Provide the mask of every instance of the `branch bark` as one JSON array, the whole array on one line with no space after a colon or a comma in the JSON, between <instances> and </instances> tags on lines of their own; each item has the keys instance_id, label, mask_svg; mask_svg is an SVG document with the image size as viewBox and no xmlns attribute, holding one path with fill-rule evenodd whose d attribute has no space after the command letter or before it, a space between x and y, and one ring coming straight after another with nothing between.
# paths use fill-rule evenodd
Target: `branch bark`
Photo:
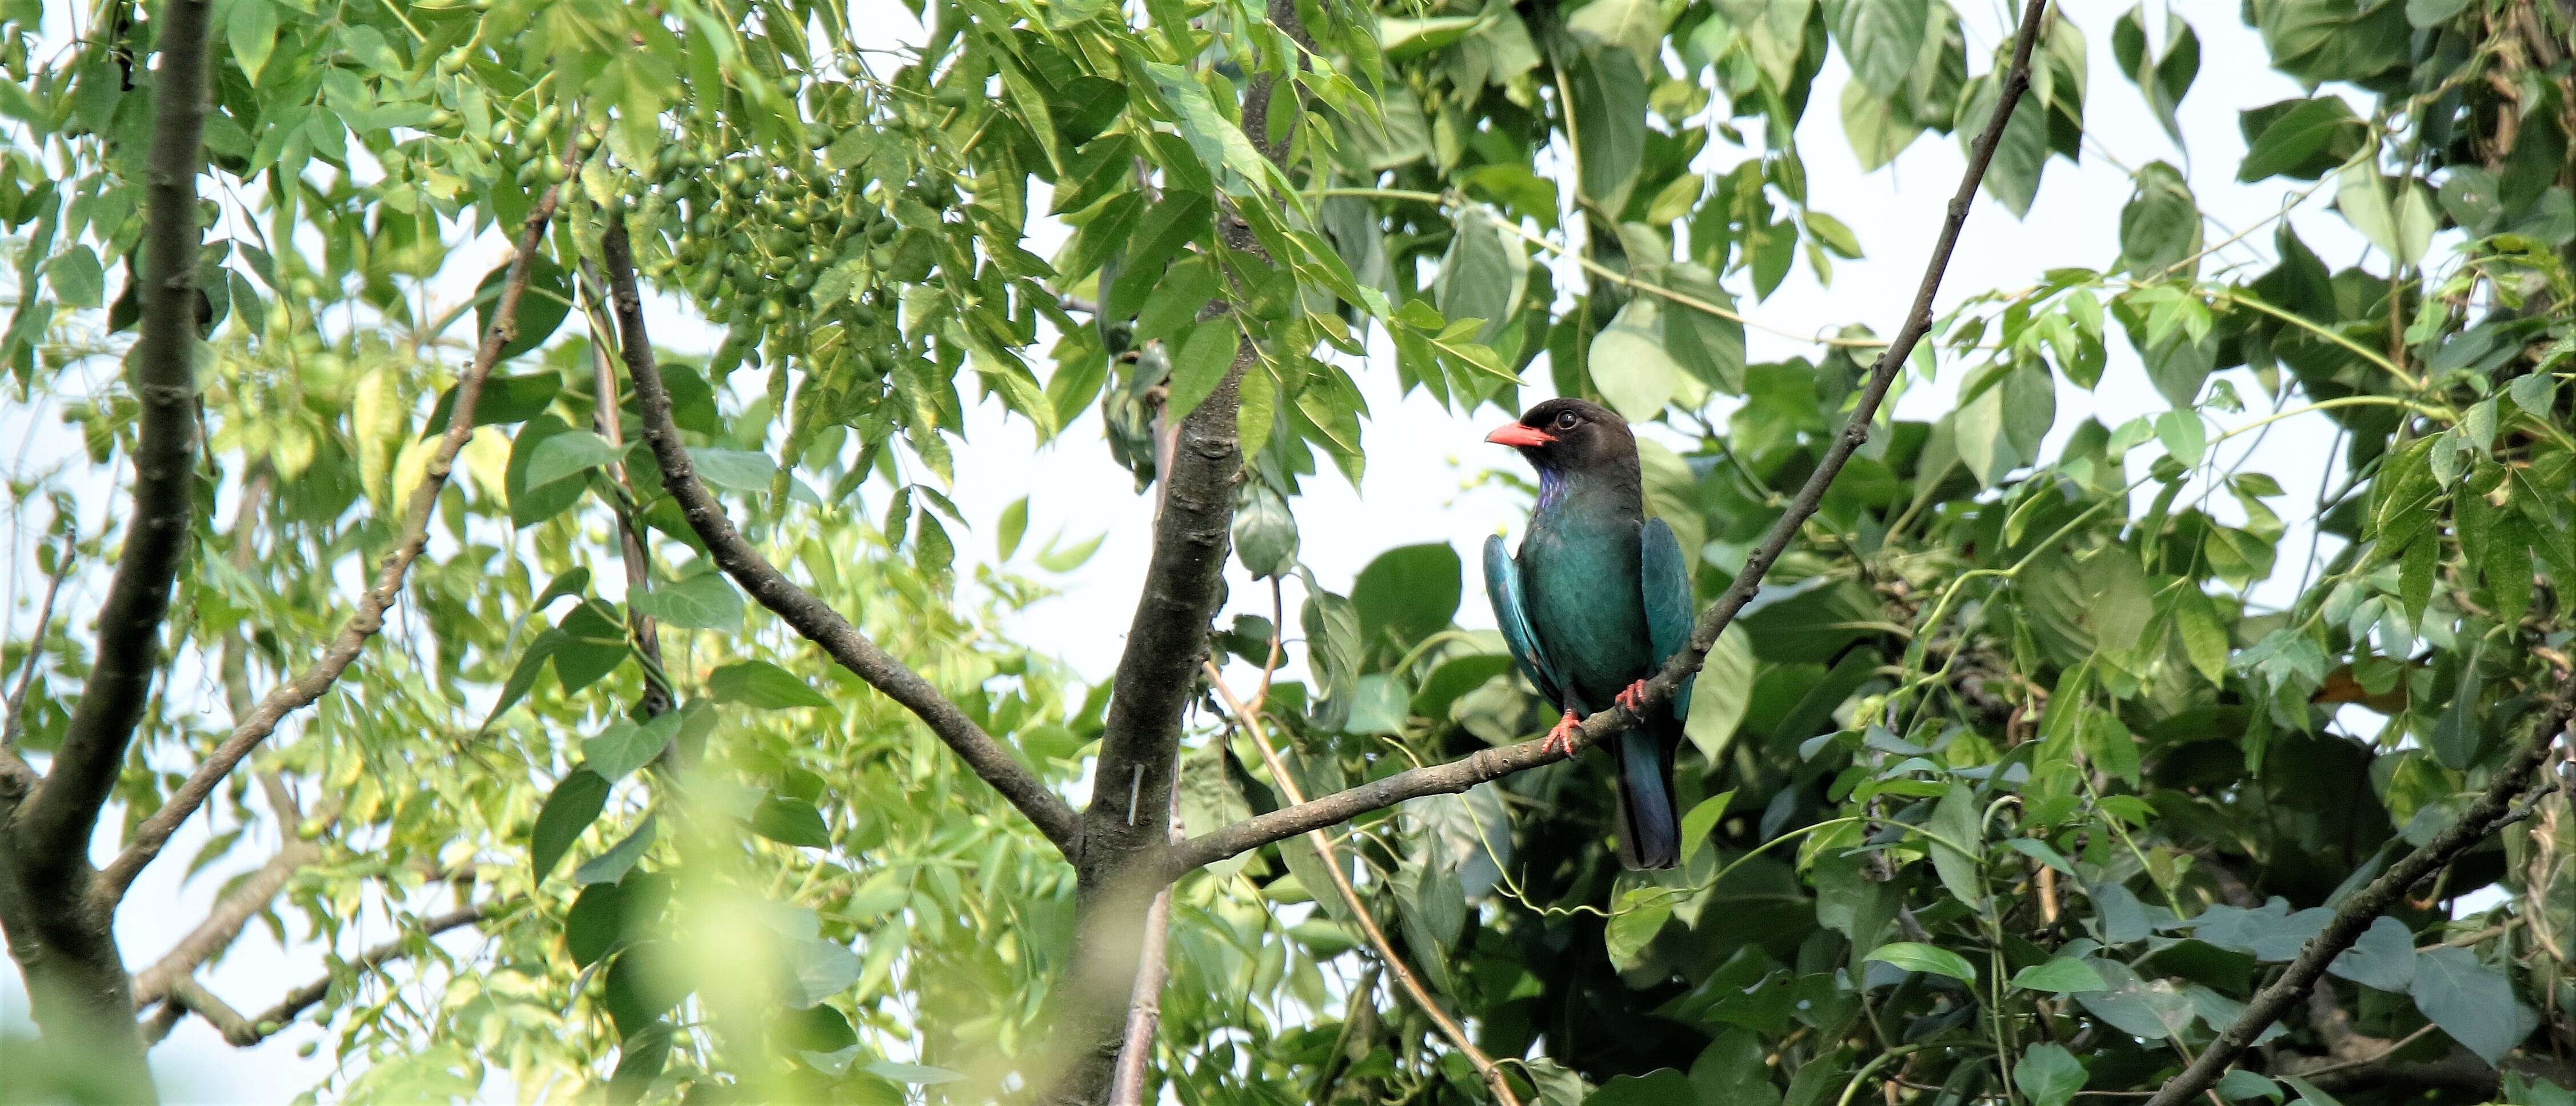
<instances>
[{"instance_id":1,"label":"branch bark","mask_svg":"<svg viewBox=\"0 0 2576 1106\"><path fill-rule=\"evenodd\" d=\"M1082 833L1077 814L1011 753L918 674L874 644L836 610L789 580L744 539L700 480L672 419L671 400L659 374L643 315L629 238L622 222L613 222L603 237L602 258L623 359L638 396L642 433L656 458L664 485L717 564L753 598L856 675L915 714L973 771L1020 811L1070 860L1083 852Z\"/></svg>"},{"instance_id":2,"label":"branch bark","mask_svg":"<svg viewBox=\"0 0 2576 1106\"><path fill-rule=\"evenodd\" d=\"M2005 125L2029 84L2031 56L2048 0L2026 0L2012 59L1993 114L1977 137L1903 325L1874 364L1851 415L1800 490L1713 606L1701 616L1687 644L1645 685L1639 709L1651 711L1667 701L1681 682L1699 671L1709 650L1754 594L1764 576L1819 507L1825 492L1856 450L1867 441L1871 425L1908 357L1932 324L1932 305ZM1174 879L1204 865L1302 833L1324 828L1411 798L1461 792L1475 785L1568 758L1635 726L1639 713L1615 706L1586 718L1567 753L1543 751L1537 741L1483 750L1453 762L1410 770L1230 825L1191 839L1165 857L1165 874Z\"/></svg>"},{"instance_id":3,"label":"branch bark","mask_svg":"<svg viewBox=\"0 0 2576 1106\"><path fill-rule=\"evenodd\" d=\"M43 660L43 641L49 630L57 597L76 562L76 535L67 530L56 563L38 607L34 630L18 675L5 700L5 719L0 719L0 809L34 788L41 778L23 759L18 749L24 726L24 703Z\"/></svg>"},{"instance_id":4,"label":"branch bark","mask_svg":"<svg viewBox=\"0 0 2576 1106\"><path fill-rule=\"evenodd\" d=\"M90 1086L73 1090L110 1100L149 1101L157 1097L132 1016L130 986L106 915L90 908L88 892L96 878L88 857L91 834L121 772L161 660L160 634L192 525L197 406L195 375L198 293L193 279L203 236L197 213L211 17L209 0L166 0L153 26L158 42L150 145L146 153L146 219L140 254L142 285L138 339L127 376L140 412L125 542L97 619L97 656L47 774L31 791L0 794L0 927L28 985L31 1012L51 1047L83 1055Z\"/></svg>"},{"instance_id":5,"label":"branch bark","mask_svg":"<svg viewBox=\"0 0 2576 1106\"><path fill-rule=\"evenodd\" d=\"M2319 933L2310 939L2280 978L2254 996L2243 1011L2184 1071L2168 1080L2145 1106L2177 1106L2215 1085L2230 1064L2250 1047L2253 1041L2315 985L2335 957L2351 946L2376 918L2398 903L2408 890L2502 826L2525 814L2515 803L2570 721L2571 700L2576 700L2576 680L2563 681L2532 739L2503 765L2483 793L2456 820L2425 845L2399 858L2377 879L2345 901Z\"/></svg>"},{"instance_id":6,"label":"branch bark","mask_svg":"<svg viewBox=\"0 0 2576 1106\"><path fill-rule=\"evenodd\" d=\"M530 266L561 198L561 184L544 191L522 226L489 331L482 336L474 359L456 386L456 399L442 438L408 500L397 545L380 563L375 581L323 654L298 676L273 688L161 806L138 826L126 847L103 871L90 893L93 910L112 911L136 876L155 859L170 837L240 762L268 738L287 715L320 699L383 628L385 614L401 593L410 566L425 549L429 524L456 457L474 432L473 416L483 387L507 343L515 336L517 312L528 282ZM578 148L567 143L566 167L579 164Z\"/></svg>"}]
</instances>

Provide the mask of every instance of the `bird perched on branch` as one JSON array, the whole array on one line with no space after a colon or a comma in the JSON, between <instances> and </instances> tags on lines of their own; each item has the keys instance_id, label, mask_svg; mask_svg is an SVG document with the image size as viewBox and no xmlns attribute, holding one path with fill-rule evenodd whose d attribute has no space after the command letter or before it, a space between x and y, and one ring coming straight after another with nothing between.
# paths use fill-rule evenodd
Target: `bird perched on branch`
<instances>
[{"instance_id":1,"label":"bird perched on branch","mask_svg":"<svg viewBox=\"0 0 2576 1106\"><path fill-rule=\"evenodd\" d=\"M1488 537L1482 555L1489 599L1518 668L1564 714L1545 739L1550 748L1568 748L1579 720L1616 703L1636 711L1643 685L1689 637L1694 611L1689 574L1677 541L1664 521L1645 519L1637 442L1624 420L1610 410L1581 400L1555 399L1538 404L1485 439L1518 450L1539 475L1540 493L1518 554L1508 556L1501 534ZM1679 815L1673 783L1674 755L1683 733L1693 681L1685 681L1676 694L1612 741L1617 758L1618 842L1622 863L1633 869L1672 867L1680 860Z\"/></svg>"}]
</instances>

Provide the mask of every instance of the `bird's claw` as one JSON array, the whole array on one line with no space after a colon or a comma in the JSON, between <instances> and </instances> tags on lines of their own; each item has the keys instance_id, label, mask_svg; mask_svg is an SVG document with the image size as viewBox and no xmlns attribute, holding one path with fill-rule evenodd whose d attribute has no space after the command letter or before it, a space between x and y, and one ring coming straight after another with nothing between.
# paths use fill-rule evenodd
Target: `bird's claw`
<instances>
[{"instance_id":1,"label":"bird's claw","mask_svg":"<svg viewBox=\"0 0 2576 1106\"><path fill-rule=\"evenodd\" d=\"M1572 711L1568 709L1563 715L1559 723L1542 739L1541 748L1543 754L1560 753L1570 756L1573 751L1573 740L1581 722Z\"/></svg>"},{"instance_id":2,"label":"bird's claw","mask_svg":"<svg viewBox=\"0 0 2576 1106\"><path fill-rule=\"evenodd\" d=\"M1633 714L1642 714L1644 709L1642 701L1645 690L1645 680L1639 680L1634 682L1614 697L1614 701Z\"/></svg>"}]
</instances>

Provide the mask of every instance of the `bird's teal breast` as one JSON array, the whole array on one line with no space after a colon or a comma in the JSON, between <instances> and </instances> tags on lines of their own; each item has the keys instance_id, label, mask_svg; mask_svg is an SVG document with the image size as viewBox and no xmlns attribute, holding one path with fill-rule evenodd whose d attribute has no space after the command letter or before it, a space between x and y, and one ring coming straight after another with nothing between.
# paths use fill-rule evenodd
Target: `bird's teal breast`
<instances>
[{"instance_id":1,"label":"bird's teal breast","mask_svg":"<svg viewBox=\"0 0 2576 1106\"><path fill-rule=\"evenodd\" d=\"M1605 708L1616 693L1652 670L1651 635L1644 615L1639 575L1639 537L1636 523L1560 518L1535 520L1520 553L1524 595L1533 630L1554 665L1564 672L1574 702L1566 704L1584 714Z\"/></svg>"}]
</instances>

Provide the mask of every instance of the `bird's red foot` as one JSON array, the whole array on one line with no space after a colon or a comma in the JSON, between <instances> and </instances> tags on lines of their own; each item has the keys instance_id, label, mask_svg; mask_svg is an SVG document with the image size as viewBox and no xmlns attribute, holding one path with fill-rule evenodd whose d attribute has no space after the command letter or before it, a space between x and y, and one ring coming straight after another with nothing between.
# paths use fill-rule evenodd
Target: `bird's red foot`
<instances>
[{"instance_id":1,"label":"bird's red foot","mask_svg":"<svg viewBox=\"0 0 2576 1106\"><path fill-rule=\"evenodd\" d=\"M1559 722L1542 740L1542 753L1563 753L1570 756L1573 752L1572 743L1581 722L1573 712L1567 709Z\"/></svg>"},{"instance_id":2,"label":"bird's red foot","mask_svg":"<svg viewBox=\"0 0 2576 1106\"><path fill-rule=\"evenodd\" d=\"M1614 697L1614 701L1634 714L1643 715L1642 697L1645 689L1645 680L1639 680L1634 682Z\"/></svg>"}]
</instances>

